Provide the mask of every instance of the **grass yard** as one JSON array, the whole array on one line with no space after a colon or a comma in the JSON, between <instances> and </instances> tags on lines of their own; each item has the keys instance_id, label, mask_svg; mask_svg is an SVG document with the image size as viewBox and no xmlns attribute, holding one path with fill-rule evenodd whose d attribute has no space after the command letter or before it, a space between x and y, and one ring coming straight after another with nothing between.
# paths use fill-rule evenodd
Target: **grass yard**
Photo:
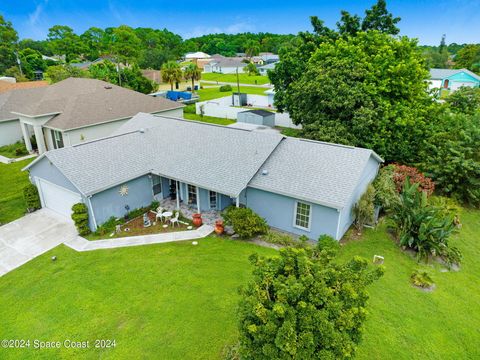
<instances>
[{"instance_id":1,"label":"grass yard","mask_svg":"<svg viewBox=\"0 0 480 360\"><path fill-rule=\"evenodd\" d=\"M441 272L438 264L434 266L419 265L416 261L400 251L398 247L386 237L384 224L375 230L367 230L363 239L349 242L342 248L341 257L347 259L355 255L361 255L371 260L374 254L385 256L386 274L370 288L369 316L366 325L363 342L359 348L357 359L479 359L480 327L480 240L480 211L469 210L462 213L463 228L452 243L462 251L463 261L460 272ZM412 272L419 268L428 269L438 287L432 293L424 292L410 285L409 278Z\"/></svg>"},{"instance_id":2,"label":"grass yard","mask_svg":"<svg viewBox=\"0 0 480 360\"><path fill-rule=\"evenodd\" d=\"M13 144L1 146L0 149L0 155L10 158L17 158L28 155L28 152L23 141L20 141Z\"/></svg>"},{"instance_id":3,"label":"grass yard","mask_svg":"<svg viewBox=\"0 0 480 360\"><path fill-rule=\"evenodd\" d=\"M235 123L235 122L236 121L225 118L220 118L208 116L202 116L198 114L186 113L184 113L184 117L185 119L198 121L215 124L220 125L225 125L223 126L229 125Z\"/></svg>"},{"instance_id":4,"label":"grass yard","mask_svg":"<svg viewBox=\"0 0 480 360\"><path fill-rule=\"evenodd\" d=\"M205 88L198 90L197 93L200 97L199 101L203 101L210 100L227 96L230 96L232 93L232 91L224 92L220 92L220 87L205 87ZM241 92L249 94L264 95L264 93L267 89L265 88L242 86L240 88ZM237 91L237 87L232 87L233 91Z\"/></svg>"},{"instance_id":5,"label":"grass yard","mask_svg":"<svg viewBox=\"0 0 480 360\"><path fill-rule=\"evenodd\" d=\"M23 187L29 183L28 172L23 172L20 170L34 159L29 159L9 164L0 163L0 225L14 220L24 215L26 210L23 195Z\"/></svg>"},{"instance_id":6,"label":"grass yard","mask_svg":"<svg viewBox=\"0 0 480 360\"><path fill-rule=\"evenodd\" d=\"M239 297L236 289L250 278L252 269L248 261L250 253L273 254L274 250L260 247L245 242L226 240L210 237L199 241L199 246L194 246L187 242L78 253L62 245L12 272L0 278L0 316L2 320L0 339L82 340L116 339L116 347L112 349L96 349L76 350L63 348L58 350L0 349L1 359L49 359L53 358L112 359L219 359L224 345L235 340L237 332L235 310ZM52 255L58 256L56 263L49 260Z\"/></svg>"},{"instance_id":7,"label":"grass yard","mask_svg":"<svg viewBox=\"0 0 480 360\"><path fill-rule=\"evenodd\" d=\"M224 82L233 83L237 83L237 74L230 74L208 73L202 73L201 80L212 81ZM249 75L245 73L240 73L242 74L238 74L240 84L250 84L261 85L271 83L267 76L255 75Z\"/></svg>"}]
</instances>

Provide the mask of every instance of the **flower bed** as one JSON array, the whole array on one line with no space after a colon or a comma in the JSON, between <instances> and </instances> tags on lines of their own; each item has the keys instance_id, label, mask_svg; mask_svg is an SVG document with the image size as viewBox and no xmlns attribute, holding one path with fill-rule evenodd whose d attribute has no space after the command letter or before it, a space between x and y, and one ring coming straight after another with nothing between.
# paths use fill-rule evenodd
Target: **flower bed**
<instances>
[{"instance_id":1,"label":"flower bed","mask_svg":"<svg viewBox=\"0 0 480 360\"><path fill-rule=\"evenodd\" d=\"M180 215L180 221L187 224L178 223L173 226L167 221L157 221L154 213L150 211L147 211L148 217L151 223L149 227L144 227L143 214L128 221L121 219L111 219L94 233L84 237L88 240L96 240L114 238L121 238L125 237L146 235L189 230L188 227L192 225L191 221ZM115 229L117 225L120 225L120 232L116 233Z\"/></svg>"}]
</instances>

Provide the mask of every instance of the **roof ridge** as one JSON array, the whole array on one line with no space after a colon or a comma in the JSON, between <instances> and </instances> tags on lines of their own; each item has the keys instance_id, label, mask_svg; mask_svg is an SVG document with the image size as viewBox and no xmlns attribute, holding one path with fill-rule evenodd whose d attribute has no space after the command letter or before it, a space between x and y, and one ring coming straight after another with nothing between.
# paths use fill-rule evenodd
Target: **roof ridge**
<instances>
[{"instance_id":1,"label":"roof ridge","mask_svg":"<svg viewBox=\"0 0 480 360\"><path fill-rule=\"evenodd\" d=\"M72 148L78 147L89 144L101 141L119 137L132 134L135 133L141 133L140 128L139 130L135 130L123 133L117 134L115 134L87 141L71 145ZM62 149L69 148L67 147L63 147L65 148L60 148ZM57 150L61 150L59 149L54 149Z\"/></svg>"}]
</instances>

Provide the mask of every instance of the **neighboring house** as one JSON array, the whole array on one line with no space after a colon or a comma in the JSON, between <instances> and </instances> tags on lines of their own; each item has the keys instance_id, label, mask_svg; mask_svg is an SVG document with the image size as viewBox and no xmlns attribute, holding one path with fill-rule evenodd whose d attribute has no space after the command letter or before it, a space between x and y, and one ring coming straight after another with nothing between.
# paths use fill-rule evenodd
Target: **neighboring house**
<instances>
[{"instance_id":1,"label":"neighboring house","mask_svg":"<svg viewBox=\"0 0 480 360\"><path fill-rule=\"evenodd\" d=\"M245 58L241 57L223 57L225 58L220 58L212 60L208 63L204 65L204 73L213 73L232 74L237 72L240 73L244 73L244 68L247 64L244 61Z\"/></svg>"},{"instance_id":2,"label":"neighboring house","mask_svg":"<svg viewBox=\"0 0 480 360\"><path fill-rule=\"evenodd\" d=\"M17 82L13 82L0 80L0 94L13 90L29 89L33 88L44 87L48 86L48 82L46 81L39 81Z\"/></svg>"},{"instance_id":3,"label":"neighboring house","mask_svg":"<svg viewBox=\"0 0 480 360\"><path fill-rule=\"evenodd\" d=\"M279 55L268 52L262 52L258 54L264 61L266 64L270 63L277 62L280 60L279 57Z\"/></svg>"},{"instance_id":4,"label":"neighboring house","mask_svg":"<svg viewBox=\"0 0 480 360\"><path fill-rule=\"evenodd\" d=\"M237 122L268 126L273 128L275 125L275 113L269 111L263 110L246 110L248 111L243 111L237 114Z\"/></svg>"},{"instance_id":5,"label":"neighboring house","mask_svg":"<svg viewBox=\"0 0 480 360\"><path fill-rule=\"evenodd\" d=\"M256 65L259 66L264 64L264 59L262 57L258 56L254 56L252 57L251 57L250 61Z\"/></svg>"},{"instance_id":6,"label":"neighboring house","mask_svg":"<svg viewBox=\"0 0 480 360\"><path fill-rule=\"evenodd\" d=\"M34 134L40 155L47 150L59 148L109 135L138 112L163 113L167 115L183 117L183 105L157 96L157 98L95 79L70 78L49 86L32 89L15 90L0 94L0 145L6 145L24 139L28 151L32 151L30 136Z\"/></svg>"},{"instance_id":7,"label":"neighboring house","mask_svg":"<svg viewBox=\"0 0 480 360\"><path fill-rule=\"evenodd\" d=\"M142 69L144 70L141 70L142 75L148 79L158 84L162 83L161 73L160 70L146 69Z\"/></svg>"},{"instance_id":8,"label":"neighboring house","mask_svg":"<svg viewBox=\"0 0 480 360\"><path fill-rule=\"evenodd\" d=\"M273 107L274 107L274 99L275 93L274 89L269 89L265 91L264 90L264 94L266 94L267 98L267 102L268 106Z\"/></svg>"},{"instance_id":9,"label":"neighboring house","mask_svg":"<svg viewBox=\"0 0 480 360\"><path fill-rule=\"evenodd\" d=\"M429 85L430 89L447 89L453 91L457 90L461 87L480 87L480 76L474 73L467 69L430 69L430 83Z\"/></svg>"},{"instance_id":10,"label":"neighboring house","mask_svg":"<svg viewBox=\"0 0 480 360\"><path fill-rule=\"evenodd\" d=\"M257 68L260 74L265 76L267 75L269 70L271 70L275 69L276 63L271 63L264 65Z\"/></svg>"},{"instance_id":11,"label":"neighboring house","mask_svg":"<svg viewBox=\"0 0 480 360\"><path fill-rule=\"evenodd\" d=\"M187 53L185 56L185 60L193 60L210 58L210 55L207 54L203 52L190 52L192 53Z\"/></svg>"},{"instance_id":12,"label":"neighboring house","mask_svg":"<svg viewBox=\"0 0 480 360\"><path fill-rule=\"evenodd\" d=\"M244 130L162 116L140 113L122 126L112 136L47 152L26 167L30 173L30 180L38 186L42 205L70 218L73 203L83 202L88 206L90 227L93 231L111 217L121 217L131 210L149 205L153 199L161 200L175 193L178 208L181 203L200 211L221 210L230 205L247 207L258 213L274 228L315 239L325 233L339 240L354 221L352 210L354 205L375 177L382 159L372 150L287 137L275 132Z\"/></svg>"}]
</instances>

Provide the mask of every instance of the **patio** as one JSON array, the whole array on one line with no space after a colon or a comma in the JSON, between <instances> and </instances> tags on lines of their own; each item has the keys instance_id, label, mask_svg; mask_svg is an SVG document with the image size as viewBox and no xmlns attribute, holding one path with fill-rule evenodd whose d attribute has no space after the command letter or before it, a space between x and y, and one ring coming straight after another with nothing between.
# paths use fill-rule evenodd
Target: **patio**
<instances>
[{"instance_id":1,"label":"patio","mask_svg":"<svg viewBox=\"0 0 480 360\"><path fill-rule=\"evenodd\" d=\"M213 210L208 210L210 211L205 211L201 212L202 218L204 224L214 226L216 220L222 219L221 212ZM192 219L194 214L198 212L197 209L189 206L183 202L180 202L180 211L185 218ZM171 200L169 197L160 201L160 206L167 210L172 212L177 211L177 205L176 200Z\"/></svg>"}]
</instances>

